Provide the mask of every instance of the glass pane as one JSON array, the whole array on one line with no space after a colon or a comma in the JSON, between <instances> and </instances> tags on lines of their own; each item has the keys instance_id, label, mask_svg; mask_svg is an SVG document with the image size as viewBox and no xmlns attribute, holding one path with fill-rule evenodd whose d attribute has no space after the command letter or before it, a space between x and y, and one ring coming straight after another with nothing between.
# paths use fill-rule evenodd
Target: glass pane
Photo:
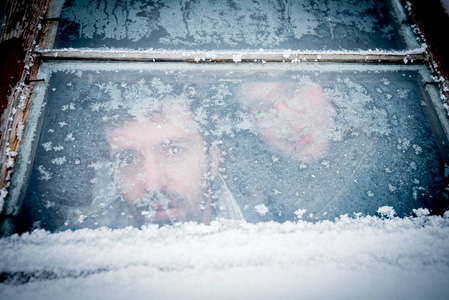
<instances>
[{"instance_id":1,"label":"glass pane","mask_svg":"<svg viewBox=\"0 0 449 300\"><path fill-rule=\"evenodd\" d=\"M340 1L326 0L274 0L232 1L198 0L182 1L178 0L164 1L136 0L67 0L63 8L56 43L56 48L102 48L192 50L233 50L258 49L277 50L287 49L300 50L360 50L376 49L399 50L407 48L407 43L401 33L401 26L392 12L394 10L388 0L344 0Z\"/></svg>"},{"instance_id":2,"label":"glass pane","mask_svg":"<svg viewBox=\"0 0 449 300\"><path fill-rule=\"evenodd\" d=\"M410 215L413 209L424 207L436 212L444 181L449 173L425 114L435 113L423 88L420 72L412 68L337 71L345 67L340 65L301 70L299 65L188 65L163 63L159 64L81 64L79 70L66 70L62 67L52 73L40 124L30 176L22 194L23 207L16 221L17 231L39 226L52 230L71 228L107 226L113 227L138 226L147 223L169 224L180 221L209 222L218 218L245 219L250 222L296 220L301 217L308 220L332 219L343 214L361 213L374 215L381 206L392 206L399 216Z\"/></svg>"}]
</instances>

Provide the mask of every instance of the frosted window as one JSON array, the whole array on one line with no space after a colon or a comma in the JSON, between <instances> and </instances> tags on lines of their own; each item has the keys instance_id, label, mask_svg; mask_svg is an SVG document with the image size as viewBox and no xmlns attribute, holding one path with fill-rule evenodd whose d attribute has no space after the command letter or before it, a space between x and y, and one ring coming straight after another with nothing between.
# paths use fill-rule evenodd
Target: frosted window
<instances>
[{"instance_id":1,"label":"frosted window","mask_svg":"<svg viewBox=\"0 0 449 300\"><path fill-rule=\"evenodd\" d=\"M393 9L387 0L344 0L340 1L322 0L294 0L230 1L198 0L182 1L178 0L166 1L130 0L72 0L66 1L62 12L56 44L56 48L93 48L160 49L229 50L254 49L335 50L358 50L377 49L398 50L406 48L404 39L400 32L400 27L392 13Z\"/></svg>"},{"instance_id":2,"label":"frosted window","mask_svg":"<svg viewBox=\"0 0 449 300\"><path fill-rule=\"evenodd\" d=\"M409 215L413 209L423 207L437 211L441 187L449 172L424 113L433 114L427 95L423 91L419 71L300 71L296 68L221 66L189 66L160 64L152 69L129 71L56 71L52 74L38 131L32 168L21 197L22 209L16 221L16 231L26 230L34 226L54 230L73 228L107 226L113 227L138 226L147 223L163 224L181 221L209 222L218 218L245 219L249 222L332 219L343 214L361 213L374 215L380 206L392 206L399 216Z\"/></svg>"}]
</instances>

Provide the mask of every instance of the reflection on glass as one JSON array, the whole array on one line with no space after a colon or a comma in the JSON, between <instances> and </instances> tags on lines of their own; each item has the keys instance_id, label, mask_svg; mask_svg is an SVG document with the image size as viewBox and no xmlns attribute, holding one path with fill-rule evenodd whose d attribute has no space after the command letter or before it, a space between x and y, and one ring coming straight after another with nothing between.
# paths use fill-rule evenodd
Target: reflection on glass
<instances>
[{"instance_id":1,"label":"reflection on glass","mask_svg":"<svg viewBox=\"0 0 449 300\"><path fill-rule=\"evenodd\" d=\"M193 221L207 224L216 219L244 219L250 222L274 220L279 222L294 221L301 217L308 220L332 219L343 214L361 213L374 215L380 206L392 206L400 216L409 215L414 208L425 207L436 212L444 181L448 180L445 165L423 111L427 108L426 96L419 87L420 77L416 71L364 72L314 72L284 71L263 69L238 71L207 69L200 70L172 69L116 73L112 71L53 72L34 160L26 191L22 196L23 206L16 223L16 231L22 231L34 227L58 230L105 226L118 227Z\"/></svg>"},{"instance_id":2,"label":"reflection on glass","mask_svg":"<svg viewBox=\"0 0 449 300\"><path fill-rule=\"evenodd\" d=\"M98 48L155 49L228 50L263 49L326 50L360 50L376 49L399 50L406 48L404 39L399 30L400 26L392 14L393 9L387 0L346 0L342 1L324 0L305 0L221 1L207 0L171 1L123 0L72 0L66 1L63 9L57 39L56 48Z\"/></svg>"}]
</instances>

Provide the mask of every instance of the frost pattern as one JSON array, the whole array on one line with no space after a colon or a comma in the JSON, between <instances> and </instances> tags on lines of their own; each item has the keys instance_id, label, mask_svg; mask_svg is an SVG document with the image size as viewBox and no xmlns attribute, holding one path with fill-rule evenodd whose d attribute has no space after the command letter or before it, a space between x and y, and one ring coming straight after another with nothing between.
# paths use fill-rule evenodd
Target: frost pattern
<instances>
[{"instance_id":1,"label":"frost pattern","mask_svg":"<svg viewBox=\"0 0 449 300\"><path fill-rule=\"evenodd\" d=\"M61 157L59 157L54 159L51 161L53 164L60 165L64 164L67 161L65 156Z\"/></svg>"},{"instance_id":2,"label":"frost pattern","mask_svg":"<svg viewBox=\"0 0 449 300\"><path fill-rule=\"evenodd\" d=\"M38 168L38 170L41 175L39 178L41 180L47 181L51 179L52 177L52 176L51 172L47 170L41 165L39 165Z\"/></svg>"},{"instance_id":3,"label":"frost pattern","mask_svg":"<svg viewBox=\"0 0 449 300\"><path fill-rule=\"evenodd\" d=\"M299 210L295 211L295 214L298 219L301 219L306 212L308 210L304 209L297 209Z\"/></svg>"},{"instance_id":4,"label":"frost pattern","mask_svg":"<svg viewBox=\"0 0 449 300\"><path fill-rule=\"evenodd\" d=\"M49 142L43 143L42 146L45 150L46 151L51 151L52 147L52 143L50 140Z\"/></svg>"},{"instance_id":5,"label":"frost pattern","mask_svg":"<svg viewBox=\"0 0 449 300\"><path fill-rule=\"evenodd\" d=\"M337 120L337 129L341 135L345 133L345 132L354 128L360 129L370 136L372 134L387 135L391 134L391 130L386 110L375 106L372 96L368 92L361 84L355 82L349 78L338 78L337 81L342 84L334 88L329 88L326 91L330 100L340 109ZM341 139L337 135L336 139Z\"/></svg>"},{"instance_id":6,"label":"frost pattern","mask_svg":"<svg viewBox=\"0 0 449 300\"><path fill-rule=\"evenodd\" d=\"M263 204L259 204L254 207L256 212L260 215L263 216L265 216L266 215L268 211L268 207L265 204L261 203Z\"/></svg>"},{"instance_id":7,"label":"frost pattern","mask_svg":"<svg viewBox=\"0 0 449 300\"><path fill-rule=\"evenodd\" d=\"M63 10L62 16L70 26L77 25L77 30L73 33L62 31L71 39L83 38L88 39L113 39L118 41L126 39L135 42L150 38L155 39L161 45L191 47L205 45L232 47L247 45L251 47L273 47L308 36L335 39L341 36L347 38L348 30L356 29L358 34L367 35L381 32L381 37L388 41L394 37L391 24L382 24L374 13L381 5L376 1L363 1L349 0L345 1L313 0L304 0L300 1L284 0L247 1L243 0L229 1L199 0L179 1L145 1L128 0L124 1L112 0L107 1L95 0L76 0ZM91 18L93 10L96 18ZM235 56L234 61L240 61Z\"/></svg>"},{"instance_id":8,"label":"frost pattern","mask_svg":"<svg viewBox=\"0 0 449 300\"><path fill-rule=\"evenodd\" d=\"M392 206L384 206L382 207L380 207L377 212L383 217L388 218L393 218L396 213Z\"/></svg>"},{"instance_id":9,"label":"frost pattern","mask_svg":"<svg viewBox=\"0 0 449 300\"><path fill-rule=\"evenodd\" d=\"M430 131L426 126L417 91L403 74L391 72L313 72L264 68L251 70L248 66L241 72L241 64L226 70L195 67L191 69L169 67L150 71L126 71L121 75L113 71L55 72L50 86L57 89L50 94L38 143L26 199L43 215L54 213L62 216L55 227L74 224L90 228L103 226L102 216L112 216L108 220L121 220L119 227L138 226L127 208L125 194L150 177L140 167L144 162L128 167L126 175L117 180L117 165L127 166L141 156L132 151L114 152L120 139L132 144L126 134L110 138L110 129L132 124L149 122L154 117L166 120L172 110L164 110L173 104L182 105L186 110L177 111L174 129L201 133L200 148L211 157L210 147L218 147L220 159L207 161L207 168L219 167L215 179L223 177L223 183L211 182L211 200L217 202L219 186L225 186L248 222L312 220L332 219L346 213L351 217L376 214L380 206L392 206L400 218L409 215L433 197L443 177L449 175L449 167L442 164ZM172 179L186 187L198 184L208 189L209 168L198 179L184 178L195 165L189 165L187 173L175 161L171 166ZM166 138L159 149L171 149L164 153L164 159L182 151L181 147L170 147L172 138ZM226 212L229 207L213 202L214 212ZM156 129L147 127L143 137L153 137ZM42 228L52 228L48 219L38 225ZM145 189L157 191L160 186L148 184ZM145 208L144 213L150 218L155 212ZM136 181L126 182L126 178L136 175ZM135 126L128 133L136 133L140 127ZM157 166L169 166L168 160ZM384 208L378 213L389 215ZM410 100L402 101L405 93ZM141 202L151 201L142 196ZM185 117L187 122L178 121Z\"/></svg>"}]
</instances>

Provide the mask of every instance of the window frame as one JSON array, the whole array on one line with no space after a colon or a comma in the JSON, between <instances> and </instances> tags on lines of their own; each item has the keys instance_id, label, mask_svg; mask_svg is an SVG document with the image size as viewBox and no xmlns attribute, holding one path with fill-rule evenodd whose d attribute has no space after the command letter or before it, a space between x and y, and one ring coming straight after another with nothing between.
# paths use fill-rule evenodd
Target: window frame
<instances>
[{"instance_id":1,"label":"window frame","mask_svg":"<svg viewBox=\"0 0 449 300\"><path fill-rule=\"evenodd\" d=\"M51 49L57 31L63 0L48 0L49 6L43 19L43 26L42 35L39 40L38 46L34 51L37 56L36 66L40 68L46 64L57 64L64 61L124 62L147 62L151 63L168 62L197 63L216 63L220 64L237 63L290 63L297 64L306 63L310 64L337 63L343 66L352 64L365 65L375 65L379 64L394 66L415 65L428 70L428 64L433 65L426 45L407 50L395 51L380 50L358 51L293 51L289 50L281 51L177 51L131 50L115 49L111 50L81 49ZM442 101L438 101L442 92L442 84L433 77L431 73L425 75L431 98L439 120L443 128L445 138L449 138L449 123L447 117L447 112ZM400 19L401 27L406 42L410 45L419 45L411 40L411 38L420 40L419 31L414 33L410 25L414 23L409 13L404 10L400 0L391 0L395 15ZM46 76L41 77L36 71L27 82L31 88L23 97L27 97L29 103L32 94L42 92L35 86L47 81ZM15 160L21 141L15 137L15 130L10 135L9 145L15 146L6 151L5 159ZM28 104L22 116L16 115L13 122L15 128L33 120L27 120ZM13 217L17 212L17 206L12 201L5 204L4 215ZM4 163L2 175L3 189L8 188L12 171L6 172ZM4 146L4 140L2 140L2 150ZM435 68L430 68L431 72Z\"/></svg>"}]
</instances>

